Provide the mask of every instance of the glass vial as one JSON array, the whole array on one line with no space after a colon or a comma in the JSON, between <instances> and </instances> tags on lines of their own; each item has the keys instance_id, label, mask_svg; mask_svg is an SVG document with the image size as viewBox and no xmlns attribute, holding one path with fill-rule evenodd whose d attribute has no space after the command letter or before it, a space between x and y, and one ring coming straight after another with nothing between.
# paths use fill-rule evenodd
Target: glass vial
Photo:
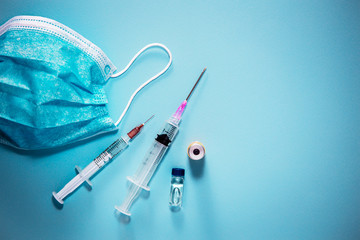
<instances>
[{"instance_id":1,"label":"glass vial","mask_svg":"<svg viewBox=\"0 0 360 240\"><path fill-rule=\"evenodd\" d=\"M183 197L184 179L185 170L181 168L173 168L172 171L171 185L170 192L169 204L171 208L180 209L182 206Z\"/></svg>"}]
</instances>

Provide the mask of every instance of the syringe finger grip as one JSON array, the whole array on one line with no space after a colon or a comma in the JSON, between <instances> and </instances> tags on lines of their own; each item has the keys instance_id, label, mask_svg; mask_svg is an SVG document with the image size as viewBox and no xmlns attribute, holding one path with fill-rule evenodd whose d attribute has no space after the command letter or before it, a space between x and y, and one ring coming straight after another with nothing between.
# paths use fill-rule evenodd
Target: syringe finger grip
<instances>
[{"instance_id":1,"label":"syringe finger grip","mask_svg":"<svg viewBox=\"0 0 360 240\"><path fill-rule=\"evenodd\" d=\"M134 180L132 177L128 176L127 177L128 181L129 181L134 184L147 191L150 191L150 187L148 186L142 185Z\"/></svg>"},{"instance_id":2,"label":"syringe finger grip","mask_svg":"<svg viewBox=\"0 0 360 240\"><path fill-rule=\"evenodd\" d=\"M78 167L76 164L75 169L78 174L81 174L82 170L79 166ZM84 179L89 186L92 187L92 183L88 178L84 178Z\"/></svg>"}]
</instances>

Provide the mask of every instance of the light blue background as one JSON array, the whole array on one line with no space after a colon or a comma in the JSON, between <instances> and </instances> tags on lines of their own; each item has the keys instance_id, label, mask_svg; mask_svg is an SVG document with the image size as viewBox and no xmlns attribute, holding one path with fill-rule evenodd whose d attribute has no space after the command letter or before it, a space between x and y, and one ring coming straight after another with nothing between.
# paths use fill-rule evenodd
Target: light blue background
<instances>
[{"instance_id":1,"label":"light blue background","mask_svg":"<svg viewBox=\"0 0 360 240\"><path fill-rule=\"evenodd\" d=\"M63 148L48 151L22 152L0 145L0 239L251 239L360 239L360 81L360 2L356 1L184 1L177 0L159 1L45 1L22 1L2 0L0 6L0 25L15 15L37 15L54 19L70 27L100 47L119 69L123 68L137 51L148 43L162 42L173 52L174 60L171 69L137 96L118 133L99 137ZM127 193L126 176L133 174L163 123L177 108L204 67L209 68L190 100L182 122L180 132L150 184L151 190L149 198L137 201L132 209L133 216L128 224L114 215L114 205L121 203ZM152 114L156 116L129 148L93 179L94 188L90 193L84 186L66 200L63 210L55 208L51 199L51 192L59 189L75 175L74 165L84 167L113 141ZM140 84L163 68L167 61L167 56L157 49L143 55L126 75L110 81L106 87L111 116L117 120L131 94ZM171 167L184 167L186 171L184 206L180 212L171 212L168 207ZM192 165L186 155L187 146L194 140L202 141L207 151L206 160Z\"/></svg>"}]
</instances>

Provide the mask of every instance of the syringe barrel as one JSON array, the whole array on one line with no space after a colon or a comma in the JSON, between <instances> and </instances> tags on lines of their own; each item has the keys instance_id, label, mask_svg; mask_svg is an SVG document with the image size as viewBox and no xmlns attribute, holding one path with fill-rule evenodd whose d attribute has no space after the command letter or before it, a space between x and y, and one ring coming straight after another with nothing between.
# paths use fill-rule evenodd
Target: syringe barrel
<instances>
[{"instance_id":1,"label":"syringe barrel","mask_svg":"<svg viewBox=\"0 0 360 240\"><path fill-rule=\"evenodd\" d=\"M105 150L96 158L94 160L95 163L97 164L99 168L103 167L105 164L115 157L129 145L130 138L126 135L125 135L115 141Z\"/></svg>"},{"instance_id":2,"label":"syringe barrel","mask_svg":"<svg viewBox=\"0 0 360 240\"><path fill-rule=\"evenodd\" d=\"M145 189L149 189L147 185L154 173L157 167L161 161L169 146L171 142L175 137L178 131L178 125L171 122L172 121L167 121L162 129L157 136L153 144L150 148L147 154L138 169L134 176L132 177L132 181L140 186Z\"/></svg>"},{"instance_id":3,"label":"syringe barrel","mask_svg":"<svg viewBox=\"0 0 360 240\"><path fill-rule=\"evenodd\" d=\"M134 175L131 179L132 182L140 186L144 189L148 190L149 189L148 184L152 176L160 162L168 147L160 143L155 140L148 153L144 159Z\"/></svg>"},{"instance_id":4,"label":"syringe barrel","mask_svg":"<svg viewBox=\"0 0 360 240\"><path fill-rule=\"evenodd\" d=\"M138 197L142 189L149 190L148 184L156 169L159 164L160 163L170 144L174 139L178 131L178 122L174 122L171 117L165 124L157 136L153 144L150 148L147 154L137 170L133 177L127 177L132 182L129 187L127 196L123 202L120 206L114 206L120 212L127 215L131 215L129 210L131 206Z\"/></svg>"},{"instance_id":5,"label":"syringe barrel","mask_svg":"<svg viewBox=\"0 0 360 240\"><path fill-rule=\"evenodd\" d=\"M112 143L104 152L106 152L110 154L111 156L111 158L113 158L117 155L129 145L130 139L127 135L125 135L123 136Z\"/></svg>"},{"instance_id":6,"label":"syringe barrel","mask_svg":"<svg viewBox=\"0 0 360 240\"><path fill-rule=\"evenodd\" d=\"M180 122L176 121L171 117L168 121L166 121L164 126L162 130L161 130L159 135L164 134L166 134L171 142L173 141L178 132L179 127L178 123Z\"/></svg>"}]
</instances>

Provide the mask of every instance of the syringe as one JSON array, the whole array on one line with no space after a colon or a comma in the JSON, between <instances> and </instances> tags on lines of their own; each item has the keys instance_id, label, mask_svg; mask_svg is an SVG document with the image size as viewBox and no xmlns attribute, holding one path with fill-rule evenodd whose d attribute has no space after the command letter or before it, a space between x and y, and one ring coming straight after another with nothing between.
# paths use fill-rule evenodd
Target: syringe
<instances>
[{"instance_id":1,"label":"syringe","mask_svg":"<svg viewBox=\"0 0 360 240\"><path fill-rule=\"evenodd\" d=\"M55 192L52 193L54 198L61 204L63 204L63 199L67 196L77 188L85 181L91 186L93 186L89 179L101 168L111 160L114 158L129 145L130 141L140 132L145 123L151 119L154 115L147 120L143 123L134 128L129 132L125 135L121 137L114 142L104 151L89 164L86 168L82 170L77 166L74 166L78 174L57 193Z\"/></svg>"},{"instance_id":2,"label":"syringe","mask_svg":"<svg viewBox=\"0 0 360 240\"><path fill-rule=\"evenodd\" d=\"M129 210L132 204L137 198L142 190L150 191L148 184L155 171L157 167L161 161L169 145L174 139L178 131L181 118L183 112L187 104L187 102L197 84L206 70L206 67L202 72L197 81L190 92L187 98L181 104L175 113L165 122L165 126L159 133L156 138L148 153L139 167L137 171L133 177L126 177L131 182L129 187L128 194L125 199L123 203L119 206L115 206L115 209L124 214L130 216L131 214Z\"/></svg>"}]
</instances>

